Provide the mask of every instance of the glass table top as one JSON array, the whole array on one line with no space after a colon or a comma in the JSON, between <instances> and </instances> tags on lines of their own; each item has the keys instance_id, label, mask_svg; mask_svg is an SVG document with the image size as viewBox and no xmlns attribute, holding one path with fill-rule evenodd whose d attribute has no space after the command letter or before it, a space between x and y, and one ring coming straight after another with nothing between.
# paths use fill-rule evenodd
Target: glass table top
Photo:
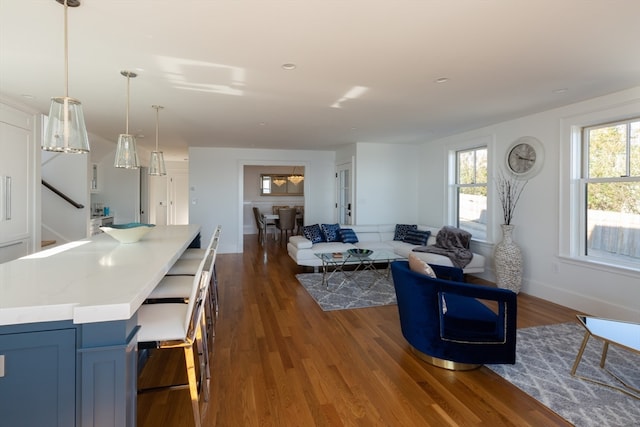
<instances>
[{"instance_id":1,"label":"glass table top","mask_svg":"<svg viewBox=\"0 0 640 427\"><path fill-rule=\"evenodd\" d=\"M636 351L640 352L640 324L635 323L583 315L578 315L577 318L586 329L593 335L600 338L623 346Z\"/></svg>"},{"instance_id":2,"label":"glass table top","mask_svg":"<svg viewBox=\"0 0 640 427\"><path fill-rule=\"evenodd\" d=\"M350 262L373 261L388 261L401 259L405 259L404 257L388 250L374 250L372 253L364 257L351 255L347 252L319 253L314 254L319 258L326 262Z\"/></svg>"}]
</instances>

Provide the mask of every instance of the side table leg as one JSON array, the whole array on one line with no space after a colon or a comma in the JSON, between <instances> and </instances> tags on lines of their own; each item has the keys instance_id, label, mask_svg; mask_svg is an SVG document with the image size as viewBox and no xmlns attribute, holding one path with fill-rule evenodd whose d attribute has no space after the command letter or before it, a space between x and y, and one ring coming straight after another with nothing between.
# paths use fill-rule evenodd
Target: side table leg
<instances>
[{"instance_id":1,"label":"side table leg","mask_svg":"<svg viewBox=\"0 0 640 427\"><path fill-rule=\"evenodd\" d=\"M576 371L583 355L585 349L590 335L591 334L587 331L583 339L580 349L573 366L571 372L571 376L575 376Z\"/></svg>"},{"instance_id":2,"label":"side table leg","mask_svg":"<svg viewBox=\"0 0 640 427\"><path fill-rule=\"evenodd\" d=\"M600 367L603 368L604 368L607 355L608 351L609 342L608 341L604 341L603 348L603 350L600 363Z\"/></svg>"}]
</instances>

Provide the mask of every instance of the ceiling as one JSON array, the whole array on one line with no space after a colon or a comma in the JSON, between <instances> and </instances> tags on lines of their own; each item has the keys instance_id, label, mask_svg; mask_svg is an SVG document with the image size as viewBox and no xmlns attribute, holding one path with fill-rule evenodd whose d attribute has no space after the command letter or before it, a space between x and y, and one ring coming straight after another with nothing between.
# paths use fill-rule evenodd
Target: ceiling
<instances>
[{"instance_id":1,"label":"ceiling","mask_svg":"<svg viewBox=\"0 0 640 427\"><path fill-rule=\"evenodd\" d=\"M119 134L125 132L126 78L119 73L125 69L139 74L131 80L130 133L139 135L138 144L151 150L155 144L155 103L166 107L160 113L160 147L168 159L185 159L188 146L328 150L355 142L392 143L417 143L640 85L639 23L640 1L634 0L246 0L81 0L82 6L69 9L69 95L82 101L88 131L115 143ZM64 7L54 0L0 0L0 94L47 114L51 97L64 95ZM284 70L282 64L296 64L295 70Z\"/></svg>"}]
</instances>

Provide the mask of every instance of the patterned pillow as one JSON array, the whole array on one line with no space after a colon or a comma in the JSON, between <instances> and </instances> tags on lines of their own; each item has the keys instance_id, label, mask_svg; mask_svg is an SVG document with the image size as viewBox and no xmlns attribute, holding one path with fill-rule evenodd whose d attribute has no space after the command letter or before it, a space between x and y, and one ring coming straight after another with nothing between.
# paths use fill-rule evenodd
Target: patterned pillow
<instances>
[{"instance_id":1,"label":"patterned pillow","mask_svg":"<svg viewBox=\"0 0 640 427\"><path fill-rule=\"evenodd\" d=\"M309 240L313 243L318 243L324 241L324 236L321 229L319 224L312 225L303 227L303 236Z\"/></svg>"},{"instance_id":2,"label":"patterned pillow","mask_svg":"<svg viewBox=\"0 0 640 427\"><path fill-rule=\"evenodd\" d=\"M346 228L344 229L340 229L339 232L340 238L342 242L347 243L356 243L359 241L355 232L350 228Z\"/></svg>"},{"instance_id":3,"label":"patterned pillow","mask_svg":"<svg viewBox=\"0 0 640 427\"><path fill-rule=\"evenodd\" d=\"M403 242L416 245L422 246L426 246L431 233L430 231L426 231L412 230L411 229L406 232Z\"/></svg>"},{"instance_id":4,"label":"patterned pillow","mask_svg":"<svg viewBox=\"0 0 640 427\"><path fill-rule=\"evenodd\" d=\"M324 237L325 241L330 242L341 242L339 232L340 228L339 224L335 224L322 224L321 227Z\"/></svg>"},{"instance_id":5,"label":"patterned pillow","mask_svg":"<svg viewBox=\"0 0 640 427\"><path fill-rule=\"evenodd\" d=\"M394 240L401 241L403 240L408 230L417 230L417 225L401 224L396 224L394 238Z\"/></svg>"},{"instance_id":6,"label":"patterned pillow","mask_svg":"<svg viewBox=\"0 0 640 427\"><path fill-rule=\"evenodd\" d=\"M432 278L436 278L436 275L432 268L429 265L429 264L419 258L413 253L411 253L408 258L410 270L420 274L422 274Z\"/></svg>"}]
</instances>

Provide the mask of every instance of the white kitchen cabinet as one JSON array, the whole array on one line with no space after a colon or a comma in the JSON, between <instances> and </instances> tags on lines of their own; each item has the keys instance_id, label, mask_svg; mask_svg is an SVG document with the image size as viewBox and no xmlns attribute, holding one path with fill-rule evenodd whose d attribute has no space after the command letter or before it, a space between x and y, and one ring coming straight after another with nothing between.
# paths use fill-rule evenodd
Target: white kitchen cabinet
<instances>
[{"instance_id":1,"label":"white kitchen cabinet","mask_svg":"<svg viewBox=\"0 0 640 427\"><path fill-rule=\"evenodd\" d=\"M32 223L34 192L33 182L35 173L33 165L34 153L33 128L33 116L2 104L0 104L0 157L0 259L11 258L18 254L30 253L30 239L32 232Z\"/></svg>"},{"instance_id":2,"label":"white kitchen cabinet","mask_svg":"<svg viewBox=\"0 0 640 427\"><path fill-rule=\"evenodd\" d=\"M0 243L0 263L6 262L25 256L29 254L28 247L28 239L21 240L15 241L10 242Z\"/></svg>"}]
</instances>

